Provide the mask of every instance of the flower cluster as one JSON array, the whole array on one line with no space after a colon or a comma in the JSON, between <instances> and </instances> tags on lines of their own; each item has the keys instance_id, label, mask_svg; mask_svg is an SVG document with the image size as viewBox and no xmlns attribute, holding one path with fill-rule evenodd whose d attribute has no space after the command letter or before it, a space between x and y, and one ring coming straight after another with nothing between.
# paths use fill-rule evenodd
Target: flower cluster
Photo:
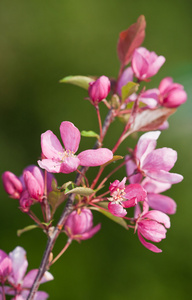
<instances>
[{"instance_id":1,"label":"flower cluster","mask_svg":"<svg viewBox=\"0 0 192 300\"><path fill-rule=\"evenodd\" d=\"M38 271L38 269L34 269L30 271L25 275L28 266L28 262L26 258L26 251L21 247L17 246L14 250L7 255L3 250L0 250L0 281L2 285L0 288L0 299L5 299L1 296L5 294L13 296L12 300L23 300L27 299L28 295ZM45 300L48 298L48 294L42 291L38 291L35 295L35 300ZM41 280L41 284L48 281L53 280L52 274L46 271Z\"/></svg>"},{"instance_id":2,"label":"flower cluster","mask_svg":"<svg viewBox=\"0 0 192 300\"><path fill-rule=\"evenodd\" d=\"M148 249L157 253L163 251L152 243L157 243L166 237L166 232L170 225L170 215L176 213L176 204L174 200L162 193L170 189L172 185L183 181L183 176L179 174L170 172L177 160L177 151L167 147L156 149L157 142L162 130L168 128L168 117L182 104L186 101L187 96L182 85L173 82L173 78L167 77L160 82L159 88L147 89L145 85L160 69L165 62L165 58L140 46L145 36L145 18L141 16L138 21L125 31L121 32L118 42L117 53L121 64L117 80L102 76L95 79L84 76L69 76L60 81L75 84L86 89L88 98L97 115L99 133L88 131L80 131L74 124L68 121L63 121L60 126L60 133L63 145L52 131L48 130L41 135L41 157L38 161L39 167L32 165L24 169L22 175L18 177L9 171L4 172L2 176L4 188L11 198L18 199L20 209L28 214L35 222L35 227L41 228L48 238L48 243L39 270L32 270L26 275L27 264L24 248L18 247L8 255L0 249L0 300L5 298L5 294L12 295L14 300L32 299L41 300L48 298L45 292L36 292L40 283L53 279L52 275L47 271L67 249L73 240L80 241L93 237L101 228L101 224L93 225L93 210L99 212L127 229L131 229L138 234L139 241ZM114 145L112 150L103 147L108 129L112 122L119 118L125 126L117 139L113 138ZM85 150L76 155L82 136L93 137L97 139L92 149ZM68 237L62 250L54 257L53 248L60 233ZM63 177L65 181L62 185L58 185L52 173L64 175L75 172L76 176L74 182ZM140 136L134 149L129 148L128 138L134 133L146 132ZM126 167L126 173L121 181L117 179L110 183L110 178L122 167ZM89 167L99 167L94 179L90 181L86 174ZM34 203L38 203L42 211L42 220L32 211ZM100 111L102 104L109 110L103 123ZM117 156L116 150L126 140L126 151ZM64 205L59 220L55 222L55 212L62 204ZM30 225L21 231L31 230ZM103 190L106 182L109 189ZM107 173L108 164L112 169ZM118 165L118 161L123 159L125 155L125 159Z\"/></svg>"}]
</instances>

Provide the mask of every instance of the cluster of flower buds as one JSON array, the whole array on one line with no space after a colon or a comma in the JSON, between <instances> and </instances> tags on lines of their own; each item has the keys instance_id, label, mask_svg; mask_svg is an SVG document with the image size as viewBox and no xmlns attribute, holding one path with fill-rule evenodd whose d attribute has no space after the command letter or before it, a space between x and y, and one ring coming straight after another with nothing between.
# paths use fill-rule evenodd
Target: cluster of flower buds
<instances>
[{"instance_id":1,"label":"cluster of flower buds","mask_svg":"<svg viewBox=\"0 0 192 300\"><path fill-rule=\"evenodd\" d=\"M19 201L20 207L23 212L28 212L32 204L36 202L42 202L44 197L45 189L46 188L46 193L49 193L52 189L52 181L56 181L53 175L49 173L46 174L46 187L45 186L45 175L41 169L34 165L30 165L24 169L22 174L19 178L16 175L9 171L4 172L2 176L3 184L5 190L11 198L18 199Z\"/></svg>"},{"instance_id":2,"label":"cluster of flower buds","mask_svg":"<svg viewBox=\"0 0 192 300\"><path fill-rule=\"evenodd\" d=\"M18 246L8 255L2 250L0 250L0 283L3 285L0 288L0 299L5 299L5 294L13 296L12 300L23 300L27 299L28 295L38 271L38 269L34 269L30 271L25 275L28 266L28 262L26 256L26 251L22 247ZM48 299L48 294L42 291L38 291L35 295L35 299L44 300ZM43 276L40 283L43 283L48 281L53 280L52 274L46 271Z\"/></svg>"}]
</instances>

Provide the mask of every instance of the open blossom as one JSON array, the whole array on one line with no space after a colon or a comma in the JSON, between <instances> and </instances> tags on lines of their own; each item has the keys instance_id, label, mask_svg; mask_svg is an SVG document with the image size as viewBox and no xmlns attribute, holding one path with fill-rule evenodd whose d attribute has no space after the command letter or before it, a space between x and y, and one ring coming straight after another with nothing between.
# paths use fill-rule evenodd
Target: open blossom
<instances>
[{"instance_id":1,"label":"open blossom","mask_svg":"<svg viewBox=\"0 0 192 300\"><path fill-rule=\"evenodd\" d=\"M160 181L161 182L173 184L182 181L183 176L179 174L169 172L174 165L177 159L177 153L174 149L163 147L165 148L155 149L158 138L161 132L159 131L155 131L151 132L147 132L140 137L136 147L135 147L133 155L133 160L128 158L126 165L127 175L131 177L132 182L141 182L142 177L148 177L154 180Z\"/></svg>"},{"instance_id":2,"label":"open blossom","mask_svg":"<svg viewBox=\"0 0 192 300\"><path fill-rule=\"evenodd\" d=\"M158 182L158 181L150 179L151 178L145 178L142 182L141 184L143 187L147 192L147 202L150 208L161 211L167 214L174 214L176 211L176 205L175 201L171 198L165 195L159 194L171 188L171 184L169 183Z\"/></svg>"},{"instance_id":3,"label":"open blossom","mask_svg":"<svg viewBox=\"0 0 192 300\"><path fill-rule=\"evenodd\" d=\"M170 220L168 216L164 213L160 211L156 210L152 210L150 211L148 210L148 206L145 202L144 204L144 208L142 214L140 211L139 204L137 207L135 211L135 215L136 225L135 230L137 230L138 236L141 243L148 249L152 251L158 253L163 251L157 247L153 244L145 240L145 239L149 240L153 242L159 242L163 239L166 238L166 232L167 232L166 228L170 228Z\"/></svg>"},{"instance_id":4,"label":"open blossom","mask_svg":"<svg viewBox=\"0 0 192 300\"><path fill-rule=\"evenodd\" d=\"M120 217L124 217L127 213L127 211L123 208L127 208L135 206L139 201L143 201L146 197L146 193L142 186L139 184L132 184L125 186L126 178L125 176L122 181L116 180L112 183L111 183L109 188L111 197L107 199L111 202L109 202L108 207L109 211L114 215Z\"/></svg>"},{"instance_id":5,"label":"open blossom","mask_svg":"<svg viewBox=\"0 0 192 300\"><path fill-rule=\"evenodd\" d=\"M159 103L163 106L171 108L174 108L179 106L185 102L186 102L187 98L187 95L185 91L184 92L184 88L181 84L175 83L174 83L172 78L170 77L166 77L160 82L159 89L160 94L159 97Z\"/></svg>"},{"instance_id":6,"label":"open blossom","mask_svg":"<svg viewBox=\"0 0 192 300\"><path fill-rule=\"evenodd\" d=\"M89 96L91 99L93 103L93 104L97 104L101 101L106 98L110 91L110 82L109 78L105 76L101 76L95 81L89 83L89 88L88 90Z\"/></svg>"},{"instance_id":7,"label":"open blossom","mask_svg":"<svg viewBox=\"0 0 192 300\"><path fill-rule=\"evenodd\" d=\"M74 239L78 241L83 240L89 239L90 238L100 230L101 226L100 224L99 224L94 227L93 226L93 216L91 211L87 208L83 208L79 211L74 210L68 217L66 221L64 226L66 234L68 235L70 239Z\"/></svg>"},{"instance_id":8,"label":"open blossom","mask_svg":"<svg viewBox=\"0 0 192 300\"><path fill-rule=\"evenodd\" d=\"M136 49L135 48L132 59L132 68L135 75L139 80L145 80L153 76L159 71L160 67L164 64L165 60L165 57L163 56L156 56L158 55L154 52L151 52L146 49L147 48L141 47Z\"/></svg>"},{"instance_id":9,"label":"open blossom","mask_svg":"<svg viewBox=\"0 0 192 300\"><path fill-rule=\"evenodd\" d=\"M93 166L99 166L103 164L112 159L113 155L112 151L106 148L103 148L91 150L86 150L77 155L74 155L78 149L80 141L80 132L77 127L75 127L73 123L67 121L63 121L60 126L60 132L63 143L65 148L63 148L60 142L50 129L41 135L41 145L42 151L44 158L40 161L39 159L38 163L41 168L45 169L49 172L54 173L69 173L73 172L77 169L79 165L88 167Z\"/></svg>"},{"instance_id":10,"label":"open blossom","mask_svg":"<svg viewBox=\"0 0 192 300\"><path fill-rule=\"evenodd\" d=\"M30 271L25 275L28 266L28 262L26 258L26 252L23 248L18 246L13 251L9 253L9 258L11 262L12 266L12 271L9 275L8 277L8 281L10 286L6 286L5 289L5 293L9 295L15 295L17 292L17 297L13 299L27 299L30 290L36 277L38 270L39 269L34 269ZM37 299L45 300L48 298L48 294L46 292L38 291L36 294L34 299L39 300ZM53 280L53 276L48 272L46 271L44 274L42 280L41 278L41 283L47 282L48 281Z\"/></svg>"}]
</instances>

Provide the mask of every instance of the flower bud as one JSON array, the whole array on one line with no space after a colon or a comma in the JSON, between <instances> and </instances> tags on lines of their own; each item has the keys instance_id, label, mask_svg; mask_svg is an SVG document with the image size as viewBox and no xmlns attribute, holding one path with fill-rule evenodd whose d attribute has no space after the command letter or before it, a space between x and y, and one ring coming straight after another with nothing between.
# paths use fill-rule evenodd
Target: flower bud
<instances>
[{"instance_id":1,"label":"flower bud","mask_svg":"<svg viewBox=\"0 0 192 300\"><path fill-rule=\"evenodd\" d=\"M122 87L126 85L129 82L133 81L133 71L131 67L129 67L125 69L119 79L117 85L117 92L121 97L122 92L121 91Z\"/></svg>"},{"instance_id":2,"label":"flower bud","mask_svg":"<svg viewBox=\"0 0 192 300\"><path fill-rule=\"evenodd\" d=\"M107 76L102 76L97 79L97 80L90 83L89 84L89 88L88 90L89 96L94 104L96 104L100 102L101 101L106 98L109 93L110 89L110 81Z\"/></svg>"},{"instance_id":3,"label":"flower bud","mask_svg":"<svg viewBox=\"0 0 192 300\"><path fill-rule=\"evenodd\" d=\"M136 49L135 48L132 59L132 68L135 75L139 80L145 80L153 76L159 71L160 67L164 64L165 60L165 57L161 56L156 56L158 55L154 52L151 52L146 49L147 48L141 47Z\"/></svg>"},{"instance_id":4,"label":"flower bud","mask_svg":"<svg viewBox=\"0 0 192 300\"><path fill-rule=\"evenodd\" d=\"M161 105L166 107L173 108L177 107L184 103L187 99L187 95L185 91L183 86L177 83L173 83L173 79L170 77L166 77L160 82L159 89L160 92L159 101Z\"/></svg>"},{"instance_id":5,"label":"flower bud","mask_svg":"<svg viewBox=\"0 0 192 300\"><path fill-rule=\"evenodd\" d=\"M20 197L21 192L23 191L23 187L21 182L17 176L11 172L7 171L3 173L2 177L3 185L5 190L11 197L15 199L19 199Z\"/></svg>"},{"instance_id":6,"label":"flower bud","mask_svg":"<svg viewBox=\"0 0 192 300\"><path fill-rule=\"evenodd\" d=\"M76 211L73 211L68 217L64 226L66 232L69 237L78 241L81 240L85 240L90 238L96 233L100 230L100 224L99 224L94 227L93 226L93 217L92 213L89 209L85 208L82 208L80 212Z\"/></svg>"}]
</instances>

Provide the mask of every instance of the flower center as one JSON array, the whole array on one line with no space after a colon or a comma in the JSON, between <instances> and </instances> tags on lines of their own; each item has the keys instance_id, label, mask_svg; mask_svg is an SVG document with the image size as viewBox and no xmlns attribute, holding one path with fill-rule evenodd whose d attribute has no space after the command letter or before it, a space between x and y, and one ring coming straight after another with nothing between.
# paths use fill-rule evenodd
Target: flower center
<instances>
[{"instance_id":1,"label":"flower center","mask_svg":"<svg viewBox=\"0 0 192 300\"><path fill-rule=\"evenodd\" d=\"M112 201L116 203L122 203L120 202L125 200L124 195L126 194L125 192L125 188L121 189L117 188L112 194L112 197L108 198L109 201Z\"/></svg>"},{"instance_id":2,"label":"flower center","mask_svg":"<svg viewBox=\"0 0 192 300\"><path fill-rule=\"evenodd\" d=\"M66 150L63 152L59 152L60 160L61 162L66 161L64 160L68 157L76 157L76 155L74 155L74 152L70 150Z\"/></svg>"}]
</instances>

